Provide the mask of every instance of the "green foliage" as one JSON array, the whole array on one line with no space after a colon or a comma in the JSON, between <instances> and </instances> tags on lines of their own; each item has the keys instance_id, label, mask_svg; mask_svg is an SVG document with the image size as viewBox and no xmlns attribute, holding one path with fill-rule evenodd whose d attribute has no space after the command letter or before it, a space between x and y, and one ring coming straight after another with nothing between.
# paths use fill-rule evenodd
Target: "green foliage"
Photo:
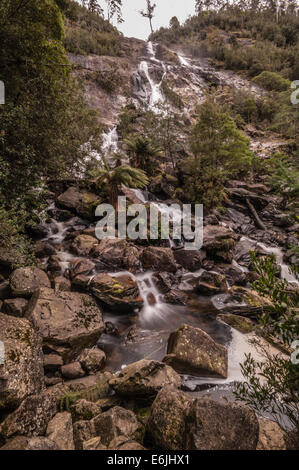
<instances>
[{"instance_id":1,"label":"green foliage","mask_svg":"<svg viewBox=\"0 0 299 470\"><path fill-rule=\"evenodd\" d=\"M252 154L249 148L249 141L238 130L234 121L226 108L216 104L211 97L199 108L199 118L192 131L191 138L191 147L194 157L187 160L180 165L180 177L189 199L191 198L192 202L201 203L208 207L214 207L221 204L225 197L225 193L224 188L226 179L242 174L246 174L250 170L252 159Z\"/></svg>"},{"instance_id":2,"label":"green foliage","mask_svg":"<svg viewBox=\"0 0 299 470\"><path fill-rule=\"evenodd\" d=\"M282 77L277 73L268 71L263 71L262 73L255 77L254 77L252 81L261 86L267 90L272 91L284 91L290 89L290 84L292 83L288 80L287 80Z\"/></svg>"},{"instance_id":3,"label":"green foliage","mask_svg":"<svg viewBox=\"0 0 299 470\"><path fill-rule=\"evenodd\" d=\"M283 196L287 200L291 201L297 199L299 195L299 170L291 163L290 159L287 155L280 153L275 153L271 158L266 160L264 164L264 170L268 177L268 181L274 191Z\"/></svg>"},{"instance_id":4,"label":"green foliage","mask_svg":"<svg viewBox=\"0 0 299 470\"><path fill-rule=\"evenodd\" d=\"M122 83L122 80L120 75L118 72L117 66L116 65L108 70L95 72L93 76L93 78L99 86L109 94L115 93L118 90Z\"/></svg>"},{"instance_id":5,"label":"green foliage","mask_svg":"<svg viewBox=\"0 0 299 470\"><path fill-rule=\"evenodd\" d=\"M162 158L161 149L151 143L148 139L141 137L134 137L130 139L125 139L125 143L128 149L129 154L132 166L143 170L150 176L155 174L159 168L159 164Z\"/></svg>"}]
</instances>

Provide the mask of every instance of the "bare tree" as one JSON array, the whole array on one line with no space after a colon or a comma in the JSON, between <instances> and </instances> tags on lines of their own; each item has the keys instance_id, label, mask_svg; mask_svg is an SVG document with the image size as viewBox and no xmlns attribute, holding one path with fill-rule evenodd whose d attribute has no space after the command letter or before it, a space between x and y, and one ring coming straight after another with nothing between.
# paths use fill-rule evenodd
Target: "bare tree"
<instances>
[{"instance_id":1,"label":"bare tree","mask_svg":"<svg viewBox=\"0 0 299 470\"><path fill-rule=\"evenodd\" d=\"M153 31L152 20L154 16L154 11L156 7L156 4L152 4L150 0L146 0L147 5L146 6L146 10L141 10L140 13L142 16L148 18L150 23L151 33L155 32Z\"/></svg>"},{"instance_id":2,"label":"bare tree","mask_svg":"<svg viewBox=\"0 0 299 470\"><path fill-rule=\"evenodd\" d=\"M118 24L119 23L121 23L125 20L123 20L122 12L121 7L122 9L122 0L106 0L107 6L107 18L109 23L110 23L115 15L116 15Z\"/></svg>"}]
</instances>

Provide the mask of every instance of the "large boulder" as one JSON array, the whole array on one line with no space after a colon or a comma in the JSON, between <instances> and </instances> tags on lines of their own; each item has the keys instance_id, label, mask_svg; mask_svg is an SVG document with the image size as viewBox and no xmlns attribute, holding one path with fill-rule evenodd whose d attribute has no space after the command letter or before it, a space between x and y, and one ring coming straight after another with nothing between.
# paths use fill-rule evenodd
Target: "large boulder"
<instances>
[{"instance_id":1,"label":"large boulder","mask_svg":"<svg viewBox=\"0 0 299 470\"><path fill-rule=\"evenodd\" d=\"M96 373L103 368L106 358L106 356L104 352L98 348L93 348L95 349L84 349L78 358L78 360L80 363L82 367L88 374L92 374Z\"/></svg>"},{"instance_id":2,"label":"large boulder","mask_svg":"<svg viewBox=\"0 0 299 470\"><path fill-rule=\"evenodd\" d=\"M173 252L170 248L156 247L151 246L145 248L142 253L142 257L141 258L144 269L148 269L169 272L173 273L177 271L177 267Z\"/></svg>"},{"instance_id":3,"label":"large boulder","mask_svg":"<svg viewBox=\"0 0 299 470\"><path fill-rule=\"evenodd\" d=\"M124 275L113 277L103 273L99 273L93 278L90 284L92 293L107 307L111 310L118 312L130 312L138 308L139 310L143 305L143 301L140 295L138 286L135 280L129 275L124 274Z\"/></svg>"},{"instance_id":4,"label":"large boulder","mask_svg":"<svg viewBox=\"0 0 299 470\"><path fill-rule=\"evenodd\" d=\"M55 442L60 450L75 450L73 435L72 415L68 412L62 412L56 414L49 423L47 427L46 435L51 441Z\"/></svg>"},{"instance_id":5,"label":"large boulder","mask_svg":"<svg viewBox=\"0 0 299 470\"><path fill-rule=\"evenodd\" d=\"M41 287L46 287L50 288L51 284L49 279L45 272L38 268L34 267L26 267L17 269L10 275L10 285L11 291L14 296L23 297L29 297L37 290Z\"/></svg>"},{"instance_id":6,"label":"large boulder","mask_svg":"<svg viewBox=\"0 0 299 470\"><path fill-rule=\"evenodd\" d=\"M229 325L244 334L249 333L253 331L255 327L255 324L251 319L237 315L228 313L226 314L219 314L217 317L225 323Z\"/></svg>"},{"instance_id":7,"label":"large boulder","mask_svg":"<svg viewBox=\"0 0 299 470\"><path fill-rule=\"evenodd\" d=\"M227 262L231 262L233 257L232 251L236 243L237 236L232 231L227 228L223 226L218 225L206 225L203 230L203 247L207 252L208 256L214 259Z\"/></svg>"},{"instance_id":8,"label":"large boulder","mask_svg":"<svg viewBox=\"0 0 299 470\"><path fill-rule=\"evenodd\" d=\"M16 410L7 416L0 426L0 435L5 438L9 438L16 435L36 436L44 434L48 424L57 411L57 406L55 397L45 392L38 395L32 395L26 398Z\"/></svg>"},{"instance_id":9,"label":"large boulder","mask_svg":"<svg viewBox=\"0 0 299 470\"><path fill-rule=\"evenodd\" d=\"M83 349L94 345L104 330L104 325L101 311L95 300L90 295L73 292L56 292L52 289L42 288L31 299L28 309L32 320L39 331L43 339L44 345L51 349L60 353L64 357L64 362L68 362L79 354Z\"/></svg>"},{"instance_id":10,"label":"large boulder","mask_svg":"<svg viewBox=\"0 0 299 470\"><path fill-rule=\"evenodd\" d=\"M40 393L43 385L43 369L42 348L41 339L37 332L34 330L28 320L23 318L17 318L0 313L0 341L4 342L5 356L5 363L0 366L0 408L13 407L17 407L28 395Z\"/></svg>"},{"instance_id":11,"label":"large boulder","mask_svg":"<svg viewBox=\"0 0 299 470\"><path fill-rule=\"evenodd\" d=\"M188 406L192 400L187 394L170 386L165 386L158 394L152 405L149 418L147 423L146 430L147 439L159 448L169 450L180 450L185 449L185 419Z\"/></svg>"},{"instance_id":12,"label":"large boulder","mask_svg":"<svg viewBox=\"0 0 299 470\"><path fill-rule=\"evenodd\" d=\"M100 437L103 445L108 446L113 440L119 436L123 436L129 439L135 439L139 437L141 430L141 426L133 412L118 406L116 406L92 419L92 423L94 426L95 432L95 436Z\"/></svg>"},{"instance_id":13,"label":"large boulder","mask_svg":"<svg viewBox=\"0 0 299 470\"><path fill-rule=\"evenodd\" d=\"M176 250L174 252L174 256L176 263L180 265L185 269L189 271L196 271L200 269L202 265L203 260L206 258L206 252L203 250L187 250L183 248L182 249Z\"/></svg>"},{"instance_id":14,"label":"large boulder","mask_svg":"<svg viewBox=\"0 0 299 470\"><path fill-rule=\"evenodd\" d=\"M98 242L97 241L94 237L88 235L80 234L74 240L72 244L72 249L77 255L81 256L85 256L89 255L89 254L93 248L97 246Z\"/></svg>"},{"instance_id":15,"label":"large boulder","mask_svg":"<svg viewBox=\"0 0 299 470\"><path fill-rule=\"evenodd\" d=\"M226 348L221 345L216 343L209 335L200 329L185 324L171 334L168 341L167 354L163 360L167 364L171 366L180 373L184 373L199 376L213 376L227 378L228 357Z\"/></svg>"},{"instance_id":16,"label":"large boulder","mask_svg":"<svg viewBox=\"0 0 299 470\"><path fill-rule=\"evenodd\" d=\"M262 296L257 292L253 290L244 287L238 286L233 286L229 292L229 296L226 298L224 307L222 308L222 312L240 315L243 316L255 318L264 312L273 310L273 304L269 298Z\"/></svg>"},{"instance_id":17,"label":"large boulder","mask_svg":"<svg viewBox=\"0 0 299 470\"><path fill-rule=\"evenodd\" d=\"M226 277L222 274L210 271L203 271L198 278L196 285L196 289L199 294L206 295L213 295L227 291Z\"/></svg>"},{"instance_id":18,"label":"large boulder","mask_svg":"<svg viewBox=\"0 0 299 470\"><path fill-rule=\"evenodd\" d=\"M57 201L58 205L63 208L68 209L77 214L83 218L94 218L94 213L95 208L100 202L100 198L96 195L92 193L85 190L80 190L75 187L70 187L62 194L58 197Z\"/></svg>"},{"instance_id":19,"label":"large boulder","mask_svg":"<svg viewBox=\"0 0 299 470\"><path fill-rule=\"evenodd\" d=\"M126 367L115 377L111 379L109 383L118 395L135 398L153 397L166 385L172 385L175 387L181 387L181 380L178 374L170 367L163 363L157 361L143 359Z\"/></svg>"},{"instance_id":20,"label":"large boulder","mask_svg":"<svg viewBox=\"0 0 299 470\"><path fill-rule=\"evenodd\" d=\"M110 268L127 269L131 271L134 271L140 268L140 262L139 258L140 256L138 248L134 246L129 244L126 240L122 239L114 238L105 238L95 247L92 253L94 258L98 259L105 266Z\"/></svg>"},{"instance_id":21,"label":"large boulder","mask_svg":"<svg viewBox=\"0 0 299 470\"><path fill-rule=\"evenodd\" d=\"M193 401L188 408L186 419L186 449L191 450L255 450L257 445L259 433L259 427L257 418L253 410L247 406L234 403L229 403L217 402L208 398L200 398Z\"/></svg>"}]
</instances>

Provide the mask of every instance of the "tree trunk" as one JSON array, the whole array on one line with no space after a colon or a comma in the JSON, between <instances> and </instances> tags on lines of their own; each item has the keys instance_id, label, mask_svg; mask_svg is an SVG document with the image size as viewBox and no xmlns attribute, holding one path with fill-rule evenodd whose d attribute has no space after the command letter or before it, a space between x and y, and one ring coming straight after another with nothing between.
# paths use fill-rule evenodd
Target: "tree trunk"
<instances>
[{"instance_id":1,"label":"tree trunk","mask_svg":"<svg viewBox=\"0 0 299 470\"><path fill-rule=\"evenodd\" d=\"M262 229L263 230L267 230L266 227L261 220L258 215L254 207L250 202L249 199L246 199L246 203L251 213L258 228Z\"/></svg>"}]
</instances>

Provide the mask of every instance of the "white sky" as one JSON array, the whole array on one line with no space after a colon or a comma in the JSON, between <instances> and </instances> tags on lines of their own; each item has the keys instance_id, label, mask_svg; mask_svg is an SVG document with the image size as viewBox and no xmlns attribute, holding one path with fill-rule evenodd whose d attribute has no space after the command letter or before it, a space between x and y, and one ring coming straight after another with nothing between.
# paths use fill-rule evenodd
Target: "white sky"
<instances>
[{"instance_id":1,"label":"white sky","mask_svg":"<svg viewBox=\"0 0 299 470\"><path fill-rule=\"evenodd\" d=\"M150 28L148 19L142 17L139 12L140 10L145 9L146 4L146 0L123 0L123 9L124 23L117 25L118 29L123 32L124 35L128 37L134 37L142 39L146 39L150 33ZM153 26L155 30L162 26L168 26L172 16L177 16L180 22L184 22L187 17L194 14L195 8L195 0L153 0L157 6L155 12L155 18L153 18Z\"/></svg>"}]
</instances>

